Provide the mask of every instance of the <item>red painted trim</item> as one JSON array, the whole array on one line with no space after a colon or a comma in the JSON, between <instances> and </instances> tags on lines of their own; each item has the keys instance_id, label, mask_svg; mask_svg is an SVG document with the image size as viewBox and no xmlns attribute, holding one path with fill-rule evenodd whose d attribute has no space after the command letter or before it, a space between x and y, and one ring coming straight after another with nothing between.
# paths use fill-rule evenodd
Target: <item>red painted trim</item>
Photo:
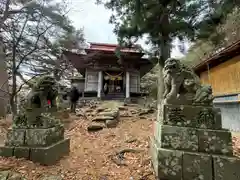
<instances>
[{"instance_id":1,"label":"red painted trim","mask_svg":"<svg viewBox=\"0 0 240 180\"><path fill-rule=\"evenodd\" d=\"M117 47L118 45L117 44L103 43L89 42L90 45L95 45L104 46L113 47Z\"/></svg>"}]
</instances>

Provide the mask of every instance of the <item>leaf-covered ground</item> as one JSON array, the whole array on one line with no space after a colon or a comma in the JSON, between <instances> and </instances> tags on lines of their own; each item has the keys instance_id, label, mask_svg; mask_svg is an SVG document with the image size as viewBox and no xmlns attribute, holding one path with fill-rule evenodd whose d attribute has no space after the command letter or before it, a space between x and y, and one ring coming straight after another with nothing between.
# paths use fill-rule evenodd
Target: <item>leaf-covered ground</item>
<instances>
[{"instance_id":1,"label":"leaf-covered ground","mask_svg":"<svg viewBox=\"0 0 240 180\"><path fill-rule=\"evenodd\" d=\"M136 114L129 117L122 117L117 127L109 129L106 128L98 132L90 133L86 130L88 125L91 124L91 118L71 116L70 118L65 121L66 127L66 136L71 138L71 150L70 155L61 159L60 162L53 166L42 166L23 159L7 158L0 158L0 171L5 170L9 170L20 173L25 176L29 180L39 180L44 175L60 175L65 180L144 180L154 180L153 170L151 166L149 152L149 137L152 136L152 124L154 115L146 115L145 118L141 118ZM132 149L137 151L135 152L128 152L124 154L123 163L120 167L117 164L115 153L123 149ZM233 133L233 142L235 155L240 156L240 133ZM6 129L10 124L7 120L7 123L0 124L0 134L6 133ZM132 107L126 112L121 112L124 114L136 111L136 107ZM4 139L0 136L0 142Z\"/></svg>"},{"instance_id":2,"label":"leaf-covered ground","mask_svg":"<svg viewBox=\"0 0 240 180\"><path fill-rule=\"evenodd\" d=\"M88 133L86 129L91 120L81 117L72 116L69 120L70 122L66 131L66 136L71 138L71 151L69 156L63 158L57 165L45 167L23 159L7 158L0 158L0 170L12 170L20 173L30 180L37 180L43 175L50 174L62 175L63 179L70 180L126 180L130 179L143 180L151 180L155 179L153 173L150 161L149 150L149 138L152 134L152 120L150 117L147 119L142 119L139 117L121 117L121 121L116 128L107 129L107 128L97 132L92 133ZM125 165L118 166L114 160L115 156L115 153L126 148L136 149L138 152L133 152L125 153L123 161Z\"/></svg>"}]
</instances>

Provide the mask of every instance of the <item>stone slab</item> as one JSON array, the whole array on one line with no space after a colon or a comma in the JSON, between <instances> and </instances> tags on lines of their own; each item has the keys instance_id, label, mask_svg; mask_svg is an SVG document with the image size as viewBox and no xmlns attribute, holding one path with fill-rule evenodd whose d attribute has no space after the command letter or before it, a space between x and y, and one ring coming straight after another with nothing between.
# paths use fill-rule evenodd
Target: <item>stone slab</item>
<instances>
[{"instance_id":1,"label":"stone slab","mask_svg":"<svg viewBox=\"0 0 240 180\"><path fill-rule=\"evenodd\" d=\"M230 131L212 130L200 129L198 130L199 148L199 152L202 152L214 154L228 155L231 156L233 155L232 140L231 132Z\"/></svg>"},{"instance_id":2,"label":"stone slab","mask_svg":"<svg viewBox=\"0 0 240 180\"><path fill-rule=\"evenodd\" d=\"M99 121L112 120L115 118L111 116L98 116L94 118L93 117L92 121Z\"/></svg>"},{"instance_id":3,"label":"stone slab","mask_svg":"<svg viewBox=\"0 0 240 180\"><path fill-rule=\"evenodd\" d=\"M158 159L157 154L158 156L158 149L161 147L158 147L158 146L155 139L153 138L155 137L151 138L150 137L150 141L149 144L150 142L150 147L149 152L151 156L151 160L154 171L156 176L158 176Z\"/></svg>"},{"instance_id":4,"label":"stone slab","mask_svg":"<svg viewBox=\"0 0 240 180\"><path fill-rule=\"evenodd\" d=\"M25 135L26 131L25 129L9 129L7 133L7 137L5 143L6 146L23 146L24 144Z\"/></svg>"},{"instance_id":5,"label":"stone slab","mask_svg":"<svg viewBox=\"0 0 240 180\"><path fill-rule=\"evenodd\" d=\"M12 172L8 171L0 171L0 180L7 180L9 176L9 174Z\"/></svg>"},{"instance_id":6,"label":"stone slab","mask_svg":"<svg viewBox=\"0 0 240 180\"><path fill-rule=\"evenodd\" d=\"M118 116L119 112L117 111L110 111L106 112L102 112L98 113L98 116L102 117L100 116L106 116L116 118Z\"/></svg>"},{"instance_id":7,"label":"stone slab","mask_svg":"<svg viewBox=\"0 0 240 180\"><path fill-rule=\"evenodd\" d=\"M157 178L163 180L181 180L182 176L182 158L183 152L181 151L164 149L162 148L158 148L155 157L156 158L158 158L154 160L157 161L155 169L157 170Z\"/></svg>"},{"instance_id":8,"label":"stone slab","mask_svg":"<svg viewBox=\"0 0 240 180\"><path fill-rule=\"evenodd\" d=\"M27 129L26 132L25 145L31 147L35 147L48 146L63 139L64 137L64 128L62 127L51 127L53 128L39 129Z\"/></svg>"},{"instance_id":9,"label":"stone slab","mask_svg":"<svg viewBox=\"0 0 240 180\"><path fill-rule=\"evenodd\" d=\"M157 121L153 121L153 137L157 140L161 140L161 133L162 127L161 129L162 125L161 122Z\"/></svg>"},{"instance_id":10,"label":"stone slab","mask_svg":"<svg viewBox=\"0 0 240 180\"><path fill-rule=\"evenodd\" d=\"M211 155L209 155L201 153L190 153L184 152L183 157L183 180L213 180L212 177L213 177L212 172L212 159Z\"/></svg>"},{"instance_id":11,"label":"stone slab","mask_svg":"<svg viewBox=\"0 0 240 180\"><path fill-rule=\"evenodd\" d=\"M4 146L0 146L0 156L5 157L12 157L14 152L14 148L12 147Z\"/></svg>"},{"instance_id":12,"label":"stone slab","mask_svg":"<svg viewBox=\"0 0 240 180\"><path fill-rule=\"evenodd\" d=\"M13 156L15 156L17 158L22 158L29 159L30 157L30 148L26 147L15 147L14 150Z\"/></svg>"},{"instance_id":13,"label":"stone slab","mask_svg":"<svg viewBox=\"0 0 240 180\"><path fill-rule=\"evenodd\" d=\"M219 156L213 156L213 160L214 174L214 179L212 180L239 180L240 178L240 169L239 171L240 163L240 159L238 158L233 157Z\"/></svg>"},{"instance_id":14,"label":"stone slab","mask_svg":"<svg viewBox=\"0 0 240 180\"><path fill-rule=\"evenodd\" d=\"M164 117L163 124L168 125L178 126L185 127L201 128L208 129L221 129L222 125L222 122L220 113L220 109L216 108L200 106L177 105L164 105Z\"/></svg>"},{"instance_id":15,"label":"stone slab","mask_svg":"<svg viewBox=\"0 0 240 180\"><path fill-rule=\"evenodd\" d=\"M109 128L115 128L117 126L118 122L118 120L116 119L114 120L106 120L106 127Z\"/></svg>"},{"instance_id":16,"label":"stone slab","mask_svg":"<svg viewBox=\"0 0 240 180\"><path fill-rule=\"evenodd\" d=\"M198 130L193 128L184 127L172 126L162 125L162 140L161 147L168 149L183 150L191 151L196 152L198 151Z\"/></svg>"},{"instance_id":17,"label":"stone slab","mask_svg":"<svg viewBox=\"0 0 240 180\"><path fill-rule=\"evenodd\" d=\"M64 139L48 147L45 147L31 148L30 156L30 160L34 162L40 163L42 165L52 165L56 163L62 157L69 154L70 148L70 139Z\"/></svg>"}]
</instances>

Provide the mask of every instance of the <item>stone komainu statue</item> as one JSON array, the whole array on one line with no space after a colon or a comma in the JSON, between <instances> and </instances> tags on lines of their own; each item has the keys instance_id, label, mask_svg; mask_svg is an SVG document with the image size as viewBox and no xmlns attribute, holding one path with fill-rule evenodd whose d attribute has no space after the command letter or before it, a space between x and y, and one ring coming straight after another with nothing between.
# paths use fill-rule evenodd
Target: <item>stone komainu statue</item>
<instances>
[{"instance_id":1,"label":"stone komainu statue","mask_svg":"<svg viewBox=\"0 0 240 180\"><path fill-rule=\"evenodd\" d=\"M27 104L28 108L43 108L48 107L48 99L51 103L51 107L56 107L56 98L58 94L58 92L55 79L53 77L49 76L43 76L36 80L37 81L33 84L32 89L29 93L27 97Z\"/></svg>"},{"instance_id":2,"label":"stone komainu statue","mask_svg":"<svg viewBox=\"0 0 240 180\"><path fill-rule=\"evenodd\" d=\"M50 108L56 108L56 98L58 94L56 82L54 78L50 76L43 76L39 78L31 85L33 87L27 96L22 109L20 113L18 114L14 120L14 125L18 127L21 126L22 127L28 126L32 127L33 126L37 127L44 126L44 122L42 121L47 121L51 120L51 122L53 122L49 115L45 116L49 110L49 106L48 101L52 102L51 103Z\"/></svg>"},{"instance_id":3,"label":"stone komainu statue","mask_svg":"<svg viewBox=\"0 0 240 180\"><path fill-rule=\"evenodd\" d=\"M183 64L178 60L173 58L169 58L165 63L165 65L163 69L163 73L165 90L164 95L164 100L166 104L191 105L207 105L211 106L212 104L213 99L212 90L211 86L207 85L201 85L199 77L194 73L192 69L189 68Z\"/></svg>"}]
</instances>

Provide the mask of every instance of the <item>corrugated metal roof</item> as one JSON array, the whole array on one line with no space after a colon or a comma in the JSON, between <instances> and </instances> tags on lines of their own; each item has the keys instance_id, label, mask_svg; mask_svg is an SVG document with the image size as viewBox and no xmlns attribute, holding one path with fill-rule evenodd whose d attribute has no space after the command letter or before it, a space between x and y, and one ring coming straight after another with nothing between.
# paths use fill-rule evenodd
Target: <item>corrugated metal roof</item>
<instances>
[{"instance_id":1,"label":"corrugated metal roof","mask_svg":"<svg viewBox=\"0 0 240 180\"><path fill-rule=\"evenodd\" d=\"M207 64L209 64L213 62L214 61L216 61L232 52L238 50L236 49L240 48L240 40L236 41L235 43L233 43L225 48L214 54L208 58L202 61L198 64L193 67L193 68L195 71L198 70Z\"/></svg>"}]
</instances>

